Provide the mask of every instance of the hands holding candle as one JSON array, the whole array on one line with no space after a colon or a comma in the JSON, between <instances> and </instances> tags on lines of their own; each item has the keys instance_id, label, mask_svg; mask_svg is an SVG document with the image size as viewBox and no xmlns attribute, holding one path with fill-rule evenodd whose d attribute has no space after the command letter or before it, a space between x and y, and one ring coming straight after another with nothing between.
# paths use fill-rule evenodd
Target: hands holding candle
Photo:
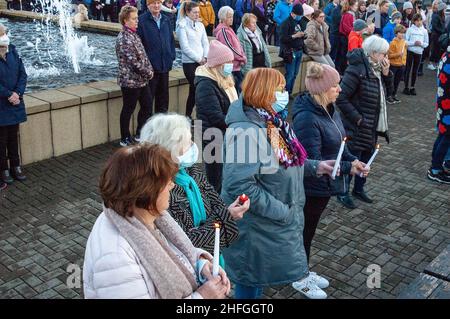
<instances>
[{"instance_id":1,"label":"hands holding candle","mask_svg":"<svg viewBox=\"0 0 450 319\"><path fill-rule=\"evenodd\" d=\"M378 153L380 148L380 146L381 145L377 144L374 152L369 160L365 166L366 169L370 170L370 167ZM362 172L359 176L361 177L365 177Z\"/></svg>"},{"instance_id":2,"label":"hands holding candle","mask_svg":"<svg viewBox=\"0 0 450 319\"><path fill-rule=\"evenodd\" d=\"M243 218L243 214L249 209L250 205L250 201L249 197L245 194L243 194L237 198L228 208L229 211L234 220L238 220Z\"/></svg>"},{"instance_id":3,"label":"hands holding candle","mask_svg":"<svg viewBox=\"0 0 450 319\"><path fill-rule=\"evenodd\" d=\"M340 164L345 147L345 146L347 138L346 136L342 141L340 147L336 160L334 164L334 167L331 175L332 179L335 179L336 175L337 175Z\"/></svg>"}]
</instances>

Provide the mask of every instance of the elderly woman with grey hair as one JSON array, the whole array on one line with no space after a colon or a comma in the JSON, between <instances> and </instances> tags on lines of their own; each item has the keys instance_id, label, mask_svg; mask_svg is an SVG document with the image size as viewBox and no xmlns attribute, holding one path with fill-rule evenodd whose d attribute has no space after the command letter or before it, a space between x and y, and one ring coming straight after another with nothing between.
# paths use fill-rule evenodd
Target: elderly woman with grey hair
<instances>
[{"instance_id":1,"label":"elderly woman with grey hair","mask_svg":"<svg viewBox=\"0 0 450 319\"><path fill-rule=\"evenodd\" d=\"M362 49L355 49L348 54L349 65L346 70L340 84L342 89L336 103L342 114L342 118L349 140L348 145L350 152L363 162L367 163L377 145L377 136L384 136L389 144L386 96L386 89L392 85L392 73L389 69L390 64L387 55L390 46L386 40L377 36L370 36L362 43ZM373 203L372 199L364 192L364 185L367 178L355 176L355 184L352 194L357 198L367 203ZM347 207L352 209L356 207L348 193L338 196L338 200ZM351 182L351 176L348 181Z\"/></svg>"},{"instance_id":2,"label":"elderly woman with grey hair","mask_svg":"<svg viewBox=\"0 0 450 319\"><path fill-rule=\"evenodd\" d=\"M208 182L201 164L197 163L199 152L197 145L191 140L191 124L189 118L172 112L171 114L158 114L154 116L146 123L141 132L141 142L148 142L161 145L171 152L173 160L179 164L179 170L175 177L175 186L171 191L169 213L178 223L188 236L194 245L213 254L214 247L215 233L214 223L219 222L221 225L220 248L228 247L238 236L237 220L241 219L249 207L251 201L247 201L241 206L238 197L228 208L219 195ZM220 260L223 268L224 264L222 256Z\"/></svg>"},{"instance_id":3,"label":"elderly woman with grey hair","mask_svg":"<svg viewBox=\"0 0 450 319\"><path fill-rule=\"evenodd\" d=\"M238 93L240 93L241 89L240 87L243 79L243 75L241 69L247 62L247 58L243 48L236 34L232 28L233 22L233 18L234 12L232 8L228 6L224 6L220 8L218 13L219 23L213 33L217 40L229 47L233 52L234 56L232 73L235 81L235 86Z\"/></svg>"}]
</instances>

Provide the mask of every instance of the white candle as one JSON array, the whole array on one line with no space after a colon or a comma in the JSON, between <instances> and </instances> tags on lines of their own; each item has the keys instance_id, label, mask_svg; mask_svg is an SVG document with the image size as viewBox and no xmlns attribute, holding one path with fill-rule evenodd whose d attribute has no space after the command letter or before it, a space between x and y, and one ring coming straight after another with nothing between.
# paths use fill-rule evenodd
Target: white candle
<instances>
[{"instance_id":1,"label":"white candle","mask_svg":"<svg viewBox=\"0 0 450 319\"><path fill-rule=\"evenodd\" d=\"M336 161L332 172L332 179L335 179L337 172L338 169L340 165L340 163L345 146L346 140L347 139L346 137L342 140L341 144Z\"/></svg>"},{"instance_id":2,"label":"white candle","mask_svg":"<svg viewBox=\"0 0 450 319\"><path fill-rule=\"evenodd\" d=\"M219 264L220 244L220 225L219 223L215 223L214 225L215 229L215 238L214 247L213 266L213 276L218 276L219 270Z\"/></svg>"},{"instance_id":3,"label":"white candle","mask_svg":"<svg viewBox=\"0 0 450 319\"><path fill-rule=\"evenodd\" d=\"M376 148L374 152L368 162L366 163L365 168L370 168L370 167L379 151L380 145L378 144L377 143ZM363 177L363 173L360 173L360 177Z\"/></svg>"}]
</instances>

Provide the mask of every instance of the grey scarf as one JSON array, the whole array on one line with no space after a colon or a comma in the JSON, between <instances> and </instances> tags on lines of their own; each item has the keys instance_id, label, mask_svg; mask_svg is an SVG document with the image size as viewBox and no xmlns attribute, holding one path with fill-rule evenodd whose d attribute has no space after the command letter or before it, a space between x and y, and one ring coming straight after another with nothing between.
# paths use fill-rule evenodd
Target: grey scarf
<instances>
[{"instance_id":1,"label":"grey scarf","mask_svg":"<svg viewBox=\"0 0 450 319\"><path fill-rule=\"evenodd\" d=\"M385 94L383 85L382 74L382 67L380 63L377 63L373 62L369 57L370 64L375 75L378 79L379 80L380 94L380 109L378 123L377 128L377 132L385 133L388 129L387 112L387 107Z\"/></svg>"},{"instance_id":2,"label":"grey scarf","mask_svg":"<svg viewBox=\"0 0 450 319\"><path fill-rule=\"evenodd\" d=\"M262 44L259 37L259 33L257 29L255 32L253 32L249 29L246 27L244 27L244 30L249 38L255 45L258 53L262 51Z\"/></svg>"},{"instance_id":3,"label":"grey scarf","mask_svg":"<svg viewBox=\"0 0 450 319\"><path fill-rule=\"evenodd\" d=\"M193 293L198 287L196 280L190 271L185 267L167 244L156 231L147 226L135 217L128 218L124 218L111 209L104 208L105 214L108 218L118 229L120 233L132 247L138 257L140 262L150 278L159 296L163 299L179 299L187 297ZM187 236L180 227L166 211L160 217L155 220L155 224L167 240L171 243L186 256L193 268L196 269L196 261L195 248Z\"/></svg>"}]
</instances>

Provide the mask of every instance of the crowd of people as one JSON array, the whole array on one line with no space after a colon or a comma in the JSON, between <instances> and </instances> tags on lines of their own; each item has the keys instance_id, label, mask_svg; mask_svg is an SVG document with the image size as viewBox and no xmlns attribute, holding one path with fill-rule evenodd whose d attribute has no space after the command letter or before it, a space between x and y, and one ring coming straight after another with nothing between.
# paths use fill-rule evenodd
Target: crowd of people
<instances>
[{"instance_id":1,"label":"crowd of people","mask_svg":"<svg viewBox=\"0 0 450 319\"><path fill-rule=\"evenodd\" d=\"M119 66L118 83L122 89L123 107L120 115L121 147L110 157L101 174L99 187L105 208L96 221L86 246L83 274L85 298L225 298L234 284L234 298L261 298L264 286L290 284L309 299L324 299L329 280L309 270L311 248L318 223L332 195L347 208L356 208L355 198L367 203L374 202L364 188L370 169L366 164L374 152L381 137L390 143L388 106L401 102L396 92L403 80L405 95L418 95L415 85L431 45L428 69L438 71L437 108L437 136L432 153L432 162L427 174L429 179L450 185L450 61L449 30L445 23L445 4L437 0L426 11L419 0L403 3L403 9L386 0L379 1L333 0L325 5L318 0L244 1L176 1L146 0L145 10L130 3L121 8L118 18L123 27L115 42ZM24 179L17 151L17 132L20 123L26 120L23 101L26 74L16 50L0 26L0 164L4 183ZM175 59L175 34L178 39L182 55L183 71L190 86L185 114L168 113L169 97L169 73ZM292 94L295 81L305 56L310 58L305 76L306 91L293 98ZM279 54L285 65L285 75L272 68L267 45L272 42L280 45ZM212 273L217 222L220 226L220 269L216 277ZM192 140L192 116L194 108L203 133L202 146ZM139 100L140 107L136 132L129 132L130 120ZM292 99L292 124L288 116L288 103ZM245 193L249 200L243 202L240 196ZM350 194L352 177L356 182ZM338 153L343 156L337 164Z\"/></svg>"}]
</instances>

